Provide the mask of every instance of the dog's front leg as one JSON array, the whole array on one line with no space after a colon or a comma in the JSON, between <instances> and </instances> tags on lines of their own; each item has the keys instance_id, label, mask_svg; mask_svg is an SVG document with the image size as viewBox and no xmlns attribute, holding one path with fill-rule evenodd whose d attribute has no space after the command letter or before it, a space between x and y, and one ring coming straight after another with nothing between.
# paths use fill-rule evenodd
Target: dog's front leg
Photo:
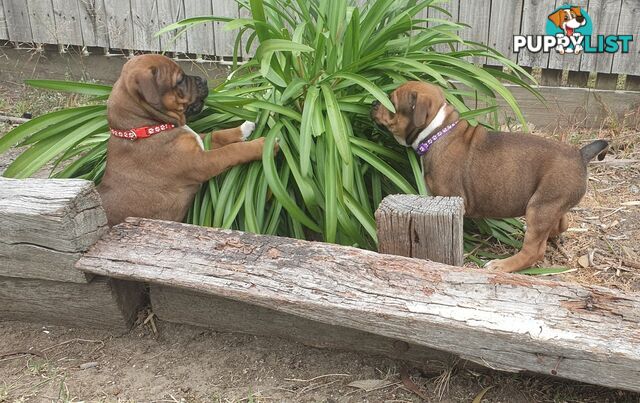
<instances>
[{"instance_id":1,"label":"dog's front leg","mask_svg":"<svg viewBox=\"0 0 640 403\"><path fill-rule=\"evenodd\" d=\"M230 144L245 141L252 134L255 129L255 122L246 121L238 127L216 131L211 134L212 138L211 145L212 149L223 147Z\"/></svg>"},{"instance_id":2,"label":"dog's front leg","mask_svg":"<svg viewBox=\"0 0 640 403\"><path fill-rule=\"evenodd\" d=\"M203 151L200 158L196 158L191 174L197 182L203 182L222 173L235 166L257 160L261 160L264 146L265 138L258 138L258 139L246 142L238 142L230 144L208 151ZM276 152L278 148L276 144L275 148Z\"/></svg>"}]
</instances>

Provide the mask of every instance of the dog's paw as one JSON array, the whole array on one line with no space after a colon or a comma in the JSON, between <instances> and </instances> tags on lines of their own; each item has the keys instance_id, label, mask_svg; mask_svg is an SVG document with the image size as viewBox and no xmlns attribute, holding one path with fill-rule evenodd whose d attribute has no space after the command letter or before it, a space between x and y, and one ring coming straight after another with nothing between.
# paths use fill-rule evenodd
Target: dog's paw
<instances>
[{"instance_id":1,"label":"dog's paw","mask_svg":"<svg viewBox=\"0 0 640 403\"><path fill-rule=\"evenodd\" d=\"M583 47L579 45L577 45L574 51L575 54L579 54L583 51Z\"/></svg>"},{"instance_id":2,"label":"dog's paw","mask_svg":"<svg viewBox=\"0 0 640 403\"><path fill-rule=\"evenodd\" d=\"M483 267L486 269L494 271L507 272L511 272L515 271L505 263L506 259L495 259L497 260L492 260L486 263Z\"/></svg>"},{"instance_id":3,"label":"dog's paw","mask_svg":"<svg viewBox=\"0 0 640 403\"><path fill-rule=\"evenodd\" d=\"M245 121L245 122L241 124L240 128L242 135L242 139L245 140L252 134L255 129L256 125L254 122L249 121Z\"/></svg>"}]
</instances>

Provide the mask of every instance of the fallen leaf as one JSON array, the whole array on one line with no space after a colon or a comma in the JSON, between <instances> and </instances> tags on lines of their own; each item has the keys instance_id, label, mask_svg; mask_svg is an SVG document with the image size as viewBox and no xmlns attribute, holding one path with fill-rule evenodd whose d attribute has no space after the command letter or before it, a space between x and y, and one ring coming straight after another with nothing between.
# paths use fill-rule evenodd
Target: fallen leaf
<instances>
[{"instance_id":1,"label":"fallen leaf","mask_svg":"<svg viewBox=\"0 0 640 403\"><path fill-rule=\"evenodd\" d=\"M379 389L384 388L393 384L393 382L386 380L372 379L367 380L361 380L352 382L347 385L348 386L364 390L364 391L368 392Z\"/></svg>"},{"instance_id":2,"label":"fallen leaf","mask_svg":"<svg viewBox=\"0 0 640 403\"><path fill-rule=\"evenodd\" d=\"M484 396L493 386L488 386L490 387L486 387L482 390L476 396L473 400L472 403L480 403L482 400Z\"/></svg>"},{"instance_id":3,"label":"fallen leaf","mask_svg":"<svg viewBox=\"0 0 640 403\"><path fill-rule=\"evenodd\" d=\"M580 266L584 268L588 268L590 266L589 261L589 256L587 255L583 255L578 258L578 263Z\"/></svg>"}]
</instances>

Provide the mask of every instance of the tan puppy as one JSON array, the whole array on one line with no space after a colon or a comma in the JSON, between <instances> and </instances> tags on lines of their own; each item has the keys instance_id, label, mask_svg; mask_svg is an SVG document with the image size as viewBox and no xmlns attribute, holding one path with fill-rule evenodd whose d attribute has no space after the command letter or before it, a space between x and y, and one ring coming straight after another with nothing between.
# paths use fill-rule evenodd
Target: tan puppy
<instances>
[{"instance_id":1,"label":"tan puppy","mask_svg":"<svg viewBox=\"0 0 640 403\"><path fill-rule=\"evenodd\" d=\"M97 189L107 214L109 225L114 225L131 216L178 221L183 220L201 183L236 165L261 159L264 142L264 138L244 142L256 125L247 121L239 127L212 133L212 151L205 151L200 135L193 132L186 124L186 115L197 114L202 110L208 90L206 81L199 77L186 75L176 62L162 55L141 55L133 58L125 64L108 100L108 120L112 135L108 142L107 160L105 174Z\"/></svg>"},{"instance_id":2,"label":"tan puppy","mask_svg":"<svg viewBox=\"0 0 640 403\"><path fill-rule=\"evenodd\" d=\"M578 150L570 146L531 135L523 134L489 132L481 126L474 127L464 120L460 120L458 112L447 102L441 88L431 84L419 82L408 82L397 89L389 96L397 112L393 113L377 102L372 109L372 117L377 124L387 129L401 144L413 147L422 157L426 184L434 195L464 197L466 216L500 218L526 216L527 226L523 248L519 253L506 259L489 261L488 268L509 272L517 271L531 266L543 258L548 238L557 236L568 228L566 213L581 200L586 190L587 162L597 155L604 157L608 142L598 140Z\"/></svg>"}]
</instances>

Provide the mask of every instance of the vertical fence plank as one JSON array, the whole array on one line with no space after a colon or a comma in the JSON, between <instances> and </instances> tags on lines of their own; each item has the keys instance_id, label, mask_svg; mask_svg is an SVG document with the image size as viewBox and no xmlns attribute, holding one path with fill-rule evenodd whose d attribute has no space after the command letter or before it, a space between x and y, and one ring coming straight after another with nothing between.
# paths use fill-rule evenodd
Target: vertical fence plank
<instances>
[{"instance_id":1,"label":"vertical fence plank","mask_svg":"<svg viewBox=\"0 0 640 403\"><path fill-rule=\"evenodd\" d=\"M107 17L105 7L104 0L78 0L78 6L80 18L80 24L83 40L85 46L109 47L109 38L107 26Z\"/></svg>"},{"instance_id":2,"label":"vertical fence plank","mask_svg":"<svg viewBox=\"0 0 640 403\"><path fill-rule=\"evenodd\" d=\"M105 8L107 16L107 25L109 36L109 44L111 48L124 49L133 49L134 40L133 35L133 27L131 15L131 7L130 0L105 0Z\"/></svg>"},{"instance_id":3,"label":"vertical fence plank","mask_svg":"<svg viewBox=\"0 0 640 403\"><path fill-rule=\"evenodd\" d=\"M158 8L158 23L160 29L170 24L181 20L185 18L185 7L182 0L157 0ZM175 32L165 34L160 37L160 48L164 51L172 51L186 53L187 51L187 37L185 33L176 38L175 36Z\"/></svg>"},{"instance_id":4,"label":"vertical fence plank","mask_svg":"<svg viewBox=\"0 0 640 403\"><path fill-rule=\"evenodd\" d=\"M0 40L5 40L9 39L9 36L7 26L6 19L4 11L4 7L3 0L0 0Z\"/></svg>"},{"instance_id":5,"label":"vertical fence plank","mask_svg":"<svg viewBox=\"0 0 640 403\"><path fill-rule=\"evenodd\" d=\"M159 31L158 18L158 8L156 0L131 0L131 12L133 27L133 38L134 40L132 49L150 51L160 51L160 39L154 35Z\"/></svg>"},{"instance_id":6,"label":"vertical fence plank","mask_svg":"<svg viewBox=\"0 0 640 403\"><path fill-rule=\"evenodd\" d=\"M525 0L522 14L521 35L544 35L547 17L554 9L555 4L555 0ZM549 59L549 55L541 52L537 53L532 53L527 50L521 50L518 55L518 64L522 66L547 68Z\"/></svg>"},{"instance_id":7,"label":"vertical fence plank","mask_svg":"<svg viewBox=\"0 0 640 403\"><path fill-rule=\"evenodd\" d=\"M31 30L28 8L25 5L25 0L4 0L4 11L10 40L16 42L32 42L33 38Z\"/></svg>"},{"instance_id":8,"label":"vertical fence plank","mask_svg":"<svg viewBox=\"0 0 640 403\"><path fill-rule=\"evenodd\" d=\"M56 31L54 15L52 5L50 1L34 0L27 0L27 5L29 13L30 24L34 42L41 43L54 44L58 42L55 36Z\"/></svg>"},{"instance_id":9,"label":"vertical fence plank","mask_svg":"<svg viewBox=\"0 0 640 403\"><path fill-rule=\"evenodd\" d=\"M248 30L243 34L241 42L242 52L242 56L244 60L247 60L255 55L255 53L259 45L259 41L256 35L253 40L249 49L245 48L251 35L256 31ZM240 7L239 14L241 18L252 18L250 10L244 7ZM362 4L355 4L362 11L364 7Z\"/></svg>"},{"instance_id":10,"label":"vertical fence plank","mask_svg":"<svg viewBox=\"0 0 640 403\"><path fill-rule=\"evenodd\" d=\"M517 55L513 53L513 36L520 32L521 19L523 4L523 0L491 0L491 21L489 29L488 45L497 50L511 60L516 61ZM488 58L487 65L502 65L498 61Z\"/></svg>"},{"instance_id":11,"label":"vertical fence plank","mask_svg":"<svg viewBox=\"0 0 640 403\"><path fill-rule=\"evenodd\" d=\"M451 14L450 16L434 8L429 8L428 13L428 18L433 18L442 19L450 21L457 22L459 17L459 10L460 0L450 0L448 3L438 4L439 7L445 10ZM451 51L448 45L438 45L434 48L439 52L444 52L446 53ZM435 25L438 23L430 23ZM457 43L455 47L457 50Z\"/></svg>"},{"instance_id":12,"label":"vertical fence plank","mask_svg":"<svg viewBox=\"0 0 640 403\"><path fill-rule=\"evenodd\" d=\"M219 57L229 57L233 55L235 40L239 30L233 30L231 31L224 29L225 22L214 22L214 29L216 55ZM212 0L212 5L213 15L222 17L239 18L239 13L238 4L233 0Z\"/></svg>"},{"instance_id":13,"label":"vertical fence plank","mask_svg":"<svg viewBox=\"0 0 640 403\"><path fill-rule=\"evenodd\" d=\"M213 23L209 22L195 26L187 31L187 41L188 51L191 53L209 55L216 55L213 28ZM184 0L185 11L186 17L208 16L212 15L211 1L195 0Z\"/></svg>"},{"instance_id":14,"label":"vertical fence plank","mask_svg":"<svg viewBox=\"0 0 640 403\"><path fill-rule=\"evenodd\" d=\"M593 27L592 38L599 34L610 35L617 32L622 4L622 0L589 0L588 13L592 19ZM585 54L582 55L582 60L580 66L580 71L594 71L600 73L611 73L614 55L610 54Z\"/></svg>"},{"instance_id":15,"label":"vertical fence plank","mask_svg":"<svg viewBox=\"0 0 640 403\"><path fill-rule=\"evenodd\" d=\"M571 54L565 53L564 55L560 54L553 49L549 55L549 62L548 67L551 69L560 69L558 70L567 69L573 71L579 71L582 57L583 57L583 53L577 54ZM546 25L546 18L553 10L566 4L566 0L556 0L554 8L550 9L544 17ZM572 5L587 9L587 0L576 0ZM590 4L592 1L589 0Z\"/></svg>"},{"instance_id":16,"label":"vertical fence plank","mask_svg":"<svg viewBox=\"0 0 640 403\"><path fill-rule=\"evenodd\" d=\"M491 0L473 0L475 1L462 0L459 6L459 22L468 24L471 28L466 29L461 32L461 37L465 40L486 44L489 42L489 33L491 6ZM473 57L470 62L482 64L486 63L486 57Z\"/></svg>"},{"instance_id":17,"label":"vertical fence plank","mask_svg":"<svg viewBox=\"0 0 640 403\"><path fill-rule=\"evenodd\" d=\"M637 0L623 0L617 32L619 34L628 35L634 35L634 41L631 46L630 52L626 54L619 53L615 54L613 62L612 73L617 74L621 74L640 75L640 53L638 50L638 17L640 14L640 2Z\"/></svg>"},{"instance_id":18,"label":"vertical fence plank","mask_svg":"<svg viewBox=\"0 0 640 403\"><path fill-rule=\"evenodd\" d=\"M589 0L587 11L592 20L593 31L592 36L594 39L599 34L609 34L617 30L620 13L621 4L622 0ZM599 72L610 73L614 55L600 54L583 54L579 70L585 72Z\"/></svg>"},{"instance_id":19,"label":"vertical fence plank","mask_svg":"<svg viewBox=\"0 0 640 403\"><path fill-rule=\"evenodd\" d=\"M80 21L79 6L77 0L52 0L55 23L55 36L59 44L68 45L83 45L83 40Z\"/></svg>"}]
</instances>

